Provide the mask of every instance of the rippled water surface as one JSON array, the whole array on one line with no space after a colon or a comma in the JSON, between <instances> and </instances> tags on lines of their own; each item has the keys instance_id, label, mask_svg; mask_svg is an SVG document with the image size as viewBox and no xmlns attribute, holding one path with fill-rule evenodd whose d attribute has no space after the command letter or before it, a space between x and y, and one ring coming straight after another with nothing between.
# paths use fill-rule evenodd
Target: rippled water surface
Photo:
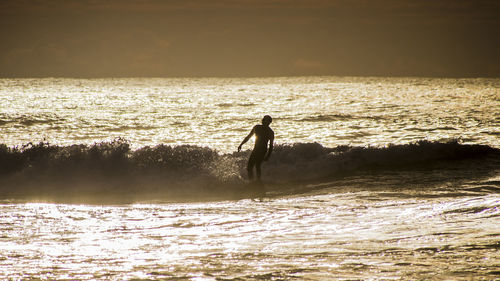
<instances>
[{"instance_id":1,"label":"rippled water surface","mask_svg":"<svg viewBox=\"0 0 500 281\"><path fill-rule=\"evenodd\" d=\"M300 77L293 78L231 79L98 79L94 80L50 79L0 79L0 144L17 145L44 139L57 144L91 143L121 136L127 138L136 147L161 143L174 144L190 144L213 147L225 152L234 151L243 135L267 113L274 117L273 125L279 143L318 142L328 146L352 144L357 145L381 145L391 143L403 143L423 139L461 138L468 142L498 145L500 96L500 79L459 79L379 78Z\"/></svg>"},{"instance_id":2,"label":"rippled water surface","mask_svg":"<svg viewBox=\"0 0 500 281\"><path fill-rule=\"evenodd\" d=\"M494 280L500 277L500 79L353 78L343 77L298 77L294 78L228 79L0 79L0 145L0 167L6 170L17 162L28 161L11 172L0 171L0 191L0 280L150 280ZM199 171L211 173L200 175L212 183L226 180L220 174L237 174L244 170L246 152L233 153L242 139L264 114L272 114L278 148L263 168L267 192L231 198L201 200L192 193L196 188L186 186L181 200L161 196L117 204L88 205L73 198L71 205L63 200L12 198L16 190L38 191L36 180L44 180L44 192L67 195L79 191L81 185L72 178L71 165L88 172L86 163L124 163L145 174L137 187L115 179L121 174L113 174L111 187L97 181L93 189L105 188L117 198L126 197L131 190L153 189L146 185L155 175L161 184L173 179L181 183L197 184ZM93 148L70 150L69 145L99 142L123 136L136 149L149 145L197 145L191 150L159 148L125 158L115 162L81 161ZM7 148L44 140L67 148L32 147L27 156ZM192 171L188 160L205 153L209 159ZM414 141L459 139L459 143L412 145ZM356 146L388 148L359 150L342 158L341 152ZM250 189L238 174L236 190ZM148 152L170 154L173 159L157 159ZM60 168L68 178L55 178ZM479 148L458 144L484 144ZM209 194L207 185L197 189ZM51 189L51 179L59 184ZM324 147L337 148L334 153ZM109 176L94 172L89 175ZM117 171L107 167L104 171Z\"/></svg>"},{"instance_id":3,"label":"rippled water surface","mask_svg":"<svg viewBox=\"0 0 500 281\"><path fill-rule=\"evenodd\" d=\"M0 250L1 278L94 279L123 279L200 278L204 280L214 280L218 278L255 280L272 279L322 280L327 279L493 279L499 277L500 221L500 196L496 194L470 194L461 196L453 193L429 195L429 191L411 191L397 192L357 190L342 192L324 190L319 194L266 199L182 204L145 204L121 206L88 206L53 204L10 204L1 206L2 217Z\"/></svg>"}]
</instances>

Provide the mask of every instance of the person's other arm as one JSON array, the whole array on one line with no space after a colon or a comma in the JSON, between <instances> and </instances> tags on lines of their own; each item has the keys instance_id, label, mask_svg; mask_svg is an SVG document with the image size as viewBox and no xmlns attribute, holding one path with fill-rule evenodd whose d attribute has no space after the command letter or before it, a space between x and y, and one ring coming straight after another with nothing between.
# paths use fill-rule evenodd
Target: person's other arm
<instances>
[{"instance_id":1,"label":"person's other arm","mask_svg":"<svg viewBox=\"0 0 500 281\"><path fill-rule=\"evenodd\" d=\"M271 135L269 141L269 148L267 154L264 159L264 161L267 161L271 155L272 151L273 151L274 141L274 133L271 129Z\"/></svg>"},{"instance_id":2,"label":"person's other arm","mask_svg":"<svg viewBox=\"0 0 500 281\"><path fill-rule=\"evenodd\" d=\"M238 152L241 151L242 145L244 144L251 138L255 131L255 127L253 127L251 131L244 139L238 147Z\"/></svg>"}]
</instances>

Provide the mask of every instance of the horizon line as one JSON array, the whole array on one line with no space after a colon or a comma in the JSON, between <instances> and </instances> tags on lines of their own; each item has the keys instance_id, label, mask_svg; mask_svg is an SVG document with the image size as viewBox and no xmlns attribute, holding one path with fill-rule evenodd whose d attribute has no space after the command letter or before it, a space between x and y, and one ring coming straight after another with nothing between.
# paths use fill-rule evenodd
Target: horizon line
<instances>
[{"instance_id":1,"label":"horizon line","mask_svg":"<svg viewBox=\"0 0 500 281\"><path fill-rule=\"evenodd\" d=\"M456 76L450 75L450 76L404 75L339 75L333 74L331 75L267 75L259 76L261 75L224 76L220 75L208 76L201 75L185 76L143 76L139 75L135 76L88 76L84 75L80 76L0 76L0 79L86 79L90 80L105 79L251 79L274 78L289 78L312 77L326 77L349 78L410 78L433 79L499 79L500 76L487 76L489 75L479 76L472 75Z\"/></svg>"}]
</instances>

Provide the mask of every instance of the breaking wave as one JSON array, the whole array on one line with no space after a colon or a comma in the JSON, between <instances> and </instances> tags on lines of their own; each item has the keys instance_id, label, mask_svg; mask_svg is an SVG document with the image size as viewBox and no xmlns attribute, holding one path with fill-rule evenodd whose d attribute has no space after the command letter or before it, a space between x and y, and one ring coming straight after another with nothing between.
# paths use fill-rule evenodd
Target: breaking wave
<instances>
[{"instance_id":1,"label":"breaking wave","mask_svg":"<svg viewBox=\"0 0 500 281\"><path fill-rule=\"evenodd\" d=\"M245 184L246 162L250 151L246 151L223 154L209 148L189 145L173 146L161 144L153 147L147 146L133 151L128 140L119 138L112 141L97 143L90 145L78 144L67 146L58 146L43 142L35 144L31 143L18 147L10 147L0 144L0 195L1 199L40 196L124 196L133 195L198 197L209 195L233 195L249 187ZM500 150L486 145L472 145L462 144L457 141L441 142L420 141L415 143L379 147L359 147L341 146L333 148L325 147L317 143L300 143L280 145L276 146L273 155L269 161L264 164L263 173L264 180L279 185L301 182L312 182L365 172L429 169L439 169L443 165L478 161L492 163L494 169L499 169Z\"/></svg>"}]
</instances>

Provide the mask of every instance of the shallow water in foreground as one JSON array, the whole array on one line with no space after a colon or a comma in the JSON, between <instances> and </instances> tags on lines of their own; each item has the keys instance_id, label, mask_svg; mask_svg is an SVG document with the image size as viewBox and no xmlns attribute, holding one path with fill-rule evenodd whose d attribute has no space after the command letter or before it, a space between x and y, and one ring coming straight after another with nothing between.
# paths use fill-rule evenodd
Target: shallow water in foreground
<instances>
[{"instance_id":1,"label":"shallow water in foreground","mask_svg":"<svg viewBox=\"0 0 500 281\"><path fill-rule=\"evenodd\" d=\"M245 280L412 279L492 280L500 277L500 177L491 175L473 180L462 177L446 181L439 180L431 173L401 175L397 174L356 176L311 187L309 192L300 195L274 196L258 199L201 203L150 203L127 205L101 206L35 203L1 204L0 279L89 279L124 280L136 279L153 280L163 279L234 280L241 278ZM434 186L427 188L420 184L410 184L417 178Z\"/></svg>"}]
</instances>

